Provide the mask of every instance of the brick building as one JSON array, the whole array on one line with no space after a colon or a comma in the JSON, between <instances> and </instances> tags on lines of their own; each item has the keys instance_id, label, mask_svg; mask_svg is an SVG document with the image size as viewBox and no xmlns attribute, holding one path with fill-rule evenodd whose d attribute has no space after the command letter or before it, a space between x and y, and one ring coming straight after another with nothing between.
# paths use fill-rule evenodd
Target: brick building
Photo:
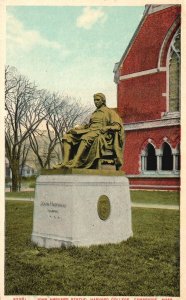
<instances>
[{"instance_id":1,"label":"brick building","mask_svg":"<svg viewBox=\"0 0 186 300\"><path fill-rule=\"evenodd\" d=\"M115 66L114 70L117 87L117 99L118 111L124 122L125 134L124 163L124 170L130 181L131 188L146 189L179 189L180 151L180 19L181 9L180 5L146 5L143 17L126 50L120 60Z\"/></svg>"}]
</instances>

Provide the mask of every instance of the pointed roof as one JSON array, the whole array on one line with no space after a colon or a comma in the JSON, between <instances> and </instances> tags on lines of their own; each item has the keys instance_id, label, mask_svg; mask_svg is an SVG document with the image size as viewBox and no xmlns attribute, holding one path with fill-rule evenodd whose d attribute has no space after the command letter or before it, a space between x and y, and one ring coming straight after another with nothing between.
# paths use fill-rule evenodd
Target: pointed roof
<instances>
[{"instance_id":1,"label":"pointed roof","mask_svg":"<svg viewBox=\"0 0 186 300\"><path fill-rule=\"evenodd\" d=\"M148 15L149 15L158 11L166 9L169 7L174 6L176 6L176 4L172 4L174 5L145 5L145 8L142 19L141 20L130 41L119 62L116 63L114 67L113 73L115 73L114 80L117 84L119 77L119 70L121 66L128 54L136 38L144 23Z\"/></svg>"}]
</instances>

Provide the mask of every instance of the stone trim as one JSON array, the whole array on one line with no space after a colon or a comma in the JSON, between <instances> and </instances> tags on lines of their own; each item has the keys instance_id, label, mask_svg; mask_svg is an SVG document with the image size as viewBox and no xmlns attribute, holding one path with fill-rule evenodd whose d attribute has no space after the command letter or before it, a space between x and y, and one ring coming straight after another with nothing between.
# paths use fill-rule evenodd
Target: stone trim
<instances>
[{"instance_id":1,"label":"stone trim","mask_svg":"<svg viewBox=\"0 0 186 300\"><path fill-rule=\"evenodd\" d=\"M161 127L173 126L180 125L180 118L176 117L168 119L166 119L160 120L162 119L156 120L151 120L143 122L144 121L133 123L124 124L124 127L125 131L136 130L149 129Z\"/></svg>"},{"instance_id":2,"label":"stone trim","mask_svg":"<svg viewBox=\"0 0 186 300\"><path fill-rule=\"evenodd\" d=\"M142 184L137 185L131 184L130 187L130 189L138 189L142 190L141 189L145 190L147 188L154 189L152 188L157 189L169 189L173 188L171 189L176 189L180 188L180 185L175 185L177 186L173 185L140 185Z\"/></svg>"},{"instance_id":3,"label":"stone trim","mask_svg":"<svg viewBox=\"0 0 186 300\"><path fill-rule=\"evenodd\" d=\"M162 119L169 119L176 118L180 118L180 111L177 111L173 112L166 112L162 113Z\"/></svg>"},{"instance_id":4,"label":"stone trim","mask_svg":"<svg viewBox=\"0 0 186 300\"><path fill-rule=\"evenodd\" d=\"M170 4L166 5L151 5L149 10L148 13L148 14L152 14L157 12L168 8L173 6L177 6L174 4L170 5Z\"/></svg>"},{"instance_id":5,"label":"stone trim","mask_svg":"<svg viewBox=\"0 0 186 300\"><path fill-rule=\"evenodd\" d=\"M162 63L162 57L164 53L164 51L166 47L168 41L173 32L179 24L180 22L180 16L179 16L172 25L168 31L161 46L160 52L159 53L158 64L158 68L160 68Z\"/></svg>"},{"instance_id":6,"label":"stone trim","mask_svg":"<svg viewBox=\"0 0 186 300\"><path fill-rule=\"evenodd\" d=\"M144 178L153 179L158 179L167 178L165 179L174 178L180 178L180 175L178 171L177 174L173 173L174 172L168 173L165 171L167 173L163 174L160 171L159 173L155 171L153 174L151 170L150 172L149 170L149 174L147 174L148 171L146 171L146 173L136 175L127 175L126 173L126 177L130 179L134 178L134 179L138 178L139 179L146 179Z\"/></svg>"},{"instance_id":7,"label":"stone trim","mask_svg":"<svg viewBox=\"0 0 186 300\"><path fill-rule=\"evenodd\" d=\"M119 79L120 80L124 80L137 77L143 76L151 74L153 74L161 72L166 72L167 70L167 68L166 67L162 67L160 68L156 68L142 71L129 74L120 76Z\"/></svg>"}]
</instances>

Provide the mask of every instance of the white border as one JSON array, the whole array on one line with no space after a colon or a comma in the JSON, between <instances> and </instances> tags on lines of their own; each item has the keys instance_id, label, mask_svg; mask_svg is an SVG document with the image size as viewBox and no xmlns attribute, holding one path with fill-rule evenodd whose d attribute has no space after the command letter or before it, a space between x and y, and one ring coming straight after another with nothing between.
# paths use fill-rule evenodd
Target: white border
<instances>
[{"instance_id":1,"label":"white border","mask_svg":"<svg viewBox=\"0 0 186 300\"><path fill-rule=\"evenodd\" d=\"M186 28L185 23L186 18L185 0L162 0L164 1L156 0L149 1L139 0L128 1L120 0L105 0L101 1L95 0L93 3L92 0L86 0L82 1L76 0L15 0L0 0L0 38L1 68L0 85L1 83L0 96L2 100L4 98L2 89L4 76L2 72L5 60L5 36L4 32L5 28L5 9L6 5L19 6L23 5L27 6L31 5L40 6L44 5L48 6L52 6L56 5L61 6L72 6L70 5L81 6L131 6L151 4L182 4L182 36L186 38ZM186 208L186 203L184 195L186 194L185 176L186 174L186 159L182 159L182 164L181 179L182 177L181 194L181 266L182 264L181 273L181 296L173 298L176 300L180 299L185 300L186 298L186 287L185 289L186 275L185 269L186 263L186 243L184 243L184 230L186 230L186 220L185 216ZM6 300L13 299L13 296L4 296L4 291L2 283L4 279L4 272L3 268L4 262L4 205L3 201L0 201L0 209L1 213L0 224L0 232L1 238L0 249L1 253L0 268L0 292L1 298ZM184 130L185 122L186 101L182 101L181 120L182 118L182 140L181 147L182 155L186 150L186 135ZM2 198L4 196L4 158L0 165L1 167L1 183L3 183L0 190ZM0 127L3 131L4 123L3 121L4 117L4 110L3 101L0 101ZM182 42L182 74L186 73L186 56L184 52L184 47ZM186 99L186 90L184 87L185 82L182 75L181 84L181 89L182 99ZM4 134L0 134L0 140L1 144L0 151L0 155L4 157ZM26 299L35 299L35 296L26 296ZM149 298L164 299L167 297L151 297ZM132 300L138 297L128 297ZM147 298L147 294L144 298L143 299ZM112 298L114 299L120 299L119 298Z\"/></svg>"}]
</instances>

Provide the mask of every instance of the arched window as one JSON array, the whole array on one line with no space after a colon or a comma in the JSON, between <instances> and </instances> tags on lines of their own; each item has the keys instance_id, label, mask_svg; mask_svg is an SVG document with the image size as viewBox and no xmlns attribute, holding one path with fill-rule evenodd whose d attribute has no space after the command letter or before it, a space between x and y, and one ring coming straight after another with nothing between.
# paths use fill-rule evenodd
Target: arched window
<instances>
[{"instance_id":1,"label":"arched window","mask_svg":"<svg viewBox=\"0 0 186 300\"><path fill-rule=\"evenodd\" d=\"M180 71L181 67L180 56L180 28L176 33L171 43L170 48L168 53L169 67L169 112L175 112L180 110Z\"/></svg>"},{"instance_id":2,"label":"arched window","mask_svg":"<svg viewBox=\"0 0 186 300\"><path fill-rule=\"evenodd\" d=\"M163 146L162 147L163 151L162 160L162 170L173 170L173 157L171 148L168 143L164 142Z\"/></svg>"},{"instance_id":3,"label":"arched window","mask_svg":"<svg viewBox=\"0 0 186 300\"><path fill-rule=\"evenodd\" d=\"M157 162L154 146L150 143L149 143L146 148L146 170L156 170L157 168Z\"/></svg>"}]
</instances>

